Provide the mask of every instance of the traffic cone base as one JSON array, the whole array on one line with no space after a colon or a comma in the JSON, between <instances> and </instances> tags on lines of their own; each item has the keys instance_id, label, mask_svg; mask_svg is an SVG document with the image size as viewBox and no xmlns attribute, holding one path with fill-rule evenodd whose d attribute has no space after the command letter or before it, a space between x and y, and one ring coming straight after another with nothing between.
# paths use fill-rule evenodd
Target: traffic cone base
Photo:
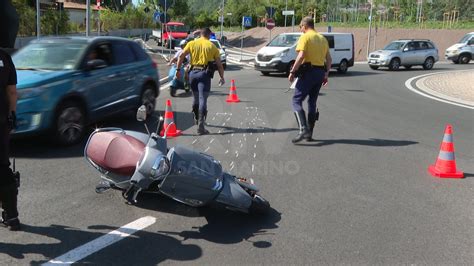
<instances>
[{"instance_id":1,"label":"traffic cone base","mask_svg":"<svg viewBox=\"0 0 474 266\"><path fill-rule=\"evenodd\" d=\"M428 172L432 175L437 177L446 178L463 178L465 173L458 171L457 172L454 150L453 132L452 127L449 123L446 127L443 139L441 145L439 154L435 164L428 166Z\"/></svg>"},{"instance_id":2,"label":"traffic cone base","mask_svg":"<svg viewBox=\"0 0 474 266\"><path fill-rule=\"evenodd\" d=\"M463 172L445 173L442 172L437 169L435 165L430 165L428 169L428 171L431 175L442 178L464 178L464 174Z\"/></svg>"},{"instance_id":3,"label":"traffic cone base","mask_svg":"<svg viewBox=\"0 0 474 266\"><path fill-rule=\"evenodd\" d=\"M231 103L235 103L240 102L240 100L236 92L235 80L231 80L231 85L228 97L227 96L226 102Z\"/></svg>"},{"instance_id":4,"label":"traffic cone base","mask_svg":"<svg viewBox=\"0 0 474 266\"><path fill-rule=\"evenodd\" d=\"M164 124L162 129L160 133L160 136L164 136L165 133L167 133L167 137L176 137L181 135L182 131L177 129L177 127L175 123L174 122L174 116L172 111L171 102L169 99L166 101L166 105L164 119Z\"/></svg>"}]
</instances>

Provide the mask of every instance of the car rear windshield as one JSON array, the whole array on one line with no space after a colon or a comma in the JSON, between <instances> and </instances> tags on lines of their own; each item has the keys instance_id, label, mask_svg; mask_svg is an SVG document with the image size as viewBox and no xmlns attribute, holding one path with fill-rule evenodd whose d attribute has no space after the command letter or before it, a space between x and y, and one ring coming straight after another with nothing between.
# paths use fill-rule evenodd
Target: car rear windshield
<instances>
[{"instance_id":1,"label":"car rear windshield","mask_svg":"<svg viewBox=\"0 0 474 266\"><path fill-rule=\"evenodd\" d=\"M77 66L82 54L87 46L87 42L70 42L66 43L62 42L53 42L49 43L36 43L30 44L20 50L13 56L13 60L16 67L18 70L25 69L60 70L74 69Z\"/></svg>"},{"instance_id":2,"label":"car rear windshield","mask_svg":"<svg viewBox=\"0 0 474 266\"><path fill-rule=\"evenodd\" d=\"M284 35L279 35L272 40L267 46L274 47L290 47L294 45L298 40L300 36L298 35L286 35L282 34Z\"/></svg>"},{"instance_id":3,"label":"car rear windshield","mask_svg":"<svg viewBox=\"0 0 474 266\"><path fill-rule=\"evenodd\" d=\"M400 50L403 46L406 43L404 42L393 42L391 43L386 46L385 46L384 50Z\"/></svg>"}]
</instances>

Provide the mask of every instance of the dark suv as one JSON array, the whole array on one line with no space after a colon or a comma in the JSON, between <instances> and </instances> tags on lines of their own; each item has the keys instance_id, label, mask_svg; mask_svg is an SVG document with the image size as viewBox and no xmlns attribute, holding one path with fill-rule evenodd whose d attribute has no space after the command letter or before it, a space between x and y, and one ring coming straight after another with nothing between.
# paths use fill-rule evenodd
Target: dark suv
<instances>
[{"instance_id":1,"label":"dark suv","mask_svg":"<svg viewBox=\"0 0 474 266\"><path fill-rule=\"evenodd\" d=\"M377 69L380 67L387 67L391 70L398 70L401 65L408 69L415 65L420 65L426 70L432 69L434 65L439 59L438 50L432 41L428 40L398 40L390 43L384 49L373 52L369 54L368 63L371 69Z\"/></svg>"}]
</instances>

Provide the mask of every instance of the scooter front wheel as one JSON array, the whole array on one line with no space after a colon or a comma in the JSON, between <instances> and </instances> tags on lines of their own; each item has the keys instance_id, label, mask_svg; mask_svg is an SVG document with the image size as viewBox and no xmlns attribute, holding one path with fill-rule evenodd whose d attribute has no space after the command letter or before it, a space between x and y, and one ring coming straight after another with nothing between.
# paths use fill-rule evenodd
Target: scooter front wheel
<instances>
[{"instance_id":1,"label":"scooter front wheel","mask_svg":"<svg viewBox=\"0 0 474 266\"><path fill-rule=\"evenodd\" d=\"M170 95L171 97L175 97L176 95L176 88L172 87L170 87Z\"/></svg>"},{"instance_id":2,"label":"scooter front wheel","mask_svg":"<svg viewBox=\"0 0 474 266\"><path fill-rule=\"evenodd\" d=\"M265 199L261 196L257 194L255 194L252 199L252 201L251 205L249 209L249 213L255 215L262 215L268 213L270 209L270 203Z\"/></svg>"}]
</instances>

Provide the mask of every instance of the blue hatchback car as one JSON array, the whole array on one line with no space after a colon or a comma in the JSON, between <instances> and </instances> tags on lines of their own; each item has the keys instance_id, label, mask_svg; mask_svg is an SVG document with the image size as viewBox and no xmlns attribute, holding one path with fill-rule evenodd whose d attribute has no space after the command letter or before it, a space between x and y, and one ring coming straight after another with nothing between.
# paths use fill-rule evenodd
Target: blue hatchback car
<instances>
[{"instance_id":1,"label":"blue hatchback car","mask_svg":"<svg viewBox=\"0 0 474 266\"><path fill-rule=\"evenodd\" d=\"M81 140L86 130L87 125L110 115L137 108L144 103L149 115L155 110L155 101L159 94L159 78L157 66L147 53L135 42L127 39L115 37L68 37L66 38L48 38L34 41L13 55L13 60L17 70L18 80L17 88L18 96L17 109L18 127L14 135L27 135L43 132L50 132L60 144L69 145L76 143Z\"/></svg>"}]
</instances>

